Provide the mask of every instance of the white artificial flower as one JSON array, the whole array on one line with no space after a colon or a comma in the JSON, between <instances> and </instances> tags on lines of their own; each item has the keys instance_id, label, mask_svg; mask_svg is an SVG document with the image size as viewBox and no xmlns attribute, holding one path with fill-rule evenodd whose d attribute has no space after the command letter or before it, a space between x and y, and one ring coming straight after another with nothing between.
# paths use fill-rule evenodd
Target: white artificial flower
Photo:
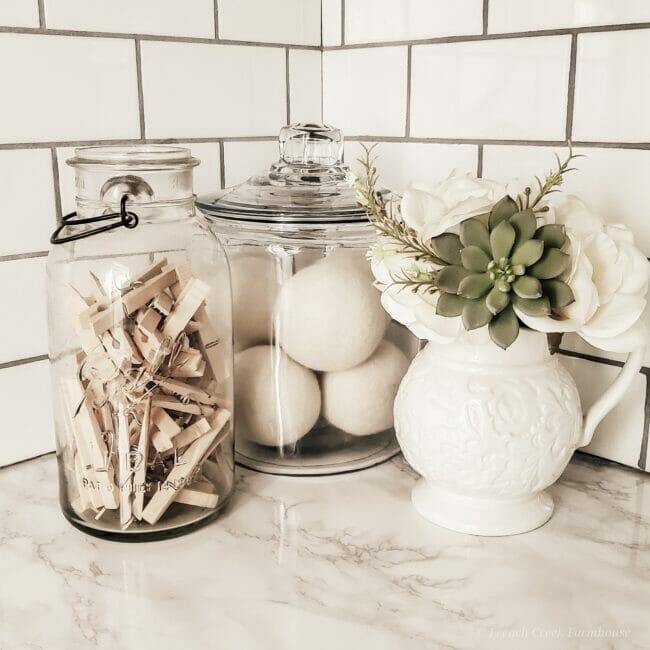
<instances>
[{"instance_id":1,"label":"white artificial flower","mask_svg":"<svg viewBox=\"0 0 650 650\"><path fill-rule=\"evenodd\" d=\"M420 183L414 183L405 191L400 204L401 216L405 223L416 231L424 241L441 234L468 218L489 212L493 205L505 195L505 187L495 182L478 178L466 173L461 173L455 170L447 179L431 186Z\"/></svg>"},{"instance_id":2,"label":"white artificial flower","mask_svg":"<svg viewBox=\"0 0 650 650\"><path fill-rule=\"evenodd\" d=\"M571 257L571 267L562 279L571 287L576 301L559 311L560 320L548 317L530 317L515 309L520 320L533 329L546 332L576 332L591 345L607 351L627 352L646 344L648 334L640 318L646 306L646 296L650 274L650 265L646 257L634 246L632 233L622 224L608 224L577 197L570 196L554 210L556 223L565 225L568 237L567 252Z\"/></svg>"}]
</instances>

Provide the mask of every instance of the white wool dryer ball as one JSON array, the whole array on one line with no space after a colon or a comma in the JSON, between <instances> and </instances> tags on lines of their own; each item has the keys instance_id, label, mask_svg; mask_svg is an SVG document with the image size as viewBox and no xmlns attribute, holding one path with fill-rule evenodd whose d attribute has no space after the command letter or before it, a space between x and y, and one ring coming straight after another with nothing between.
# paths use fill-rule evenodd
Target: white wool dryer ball
<instances>
[{"instance_id":1,"label":"white wool dryer ball","mask_svg":"<svg viewBox=\"0 0 650 650\"><path fill-rule=\"evenodd\" d=\"M273 307L277 294L274 263L273 258L245 254L233 256L230 260L232 287L233 311L233 330L235 350L238 351L254 345L268 343L272 338L273 315Z\"/></svg>"},{"instance_id":2,"label":"white wool dryer ball","mask_svg":"<svg viewBox=\"0 0 650 650\"><path fill-rule=\"evenodd\" d=\"M350 434L360 436L369 435L383 431L393 426L393 402L400 383L408 368L410 362L404 353L392 343L383 340L373 355L365 362L351 369L325 373L322 378L323 417L333 425Z\"/></svg>"},{"instance_id":3,"label":"white wool dryer ball","mask_svg":"<svg viewBox=\"0 0 650 650\"><path fill-rule=\"evenodd\" d=\"M321 396L318 381L314 373L295 362L279 349L266 345L250 348L235 355L235 406L237 434L258 444L270 446L283 446L292 444L309 432L319 418L321 403Z\"/></svg>"},{"instance_id":4,"label":"white wool dryer ball","mask_svg":"<svg viewBox=\"0 0 650 650\"><path fill-rule=\"evenodd\" d=\"M276 333L282 347L293 359L314 370L323 371L342 370L356 366L371 355L383 337L389 318L381 306L380 295L363 267L356 263L333 255L297 272L283 287L278 298L279 329Z\"/></svg>"}]
</instances>

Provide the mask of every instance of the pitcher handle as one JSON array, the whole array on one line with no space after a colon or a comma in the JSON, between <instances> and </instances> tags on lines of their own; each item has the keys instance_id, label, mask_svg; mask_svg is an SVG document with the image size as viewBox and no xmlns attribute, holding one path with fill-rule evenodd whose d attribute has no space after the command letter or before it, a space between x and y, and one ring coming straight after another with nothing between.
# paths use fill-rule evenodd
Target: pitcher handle
<instances>
[{"instance_id":1,"label":"pitcher handle","mask_svg":"<svg viewBox=\"0 0 650 650\"><path fill-rule=\"evenodd\" d=\"M602 395L591 407L584 417L582 439L577 447L583 447L591 442L596 428L607 414L618 404L632 383L642 366L645 354L645 346L644 346L629 353L624 365L613 382Z\"/></svg>"}]
</instances>

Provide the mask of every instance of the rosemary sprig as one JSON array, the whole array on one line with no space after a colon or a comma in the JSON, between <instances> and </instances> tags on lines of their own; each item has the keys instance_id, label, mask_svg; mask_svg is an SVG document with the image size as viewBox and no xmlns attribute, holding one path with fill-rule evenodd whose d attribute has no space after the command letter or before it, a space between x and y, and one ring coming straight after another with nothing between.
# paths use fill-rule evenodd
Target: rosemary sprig
<instances>
[{"instance_id":1,"label":"rosemary sprig","mask_svg":"<svg viewBox=\"0 0 650 650\"><path fill-rule=\"evenodd\" d=\"M387 206L384 198L376 189L378 174L371 155L374 146L369 148L362 144L364 151L364 157L358 160L365 170L364 178L358 182L357 188L361 198L361 204L367 209L369 219L379 233L400 245L400 253L411 256L417 261L429 262L438 265L446 265L437 255L431 246L421 240L417 232L393 214L393 205Z\"/></svg>"},{"instance_id":2,"label":"rosemary sprig","mask_svg":"<svg viewBox=\"0 0 650 650\"><path fill-rule=\"evenodd\" d=\"M557 153L554 153L557 163L557 168L548 172L543 183L537 176L535 178L539 187L538 195L530 203L530 190L526 187L527 191L525 201L526 207L534 208L543 198L549 194L559 191L558 187L562 185L564 174L577 169L569 166L573 160L583 156L583 154L574 154L570 142L569 144L569 154L566 160L562 163ZM525 202L520 198L522 206Z\"/></svg>"}]
</instances>

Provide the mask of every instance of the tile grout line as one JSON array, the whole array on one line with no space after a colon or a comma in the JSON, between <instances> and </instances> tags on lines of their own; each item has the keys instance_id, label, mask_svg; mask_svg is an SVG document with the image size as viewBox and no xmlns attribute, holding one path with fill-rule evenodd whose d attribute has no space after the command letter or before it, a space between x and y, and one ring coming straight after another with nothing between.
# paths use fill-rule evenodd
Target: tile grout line
<instances>
[{"instance_id":1,"label":"tile grout line","mask_svg":"<svg viewBox=\"0 0 650 650\"><path fill-rule=\"evenodd\" d=\"M58 155L56 147L51 147L51 159L52 167L53 187L55 202L55 207L56 223L61 224L63 215L62 208L62 203L60 183L60 177L58 161Z\"/></svg>"},{"instance_id":2,"label":"tile grout line","mask_svg":"<svg viewBox=\"0 0 650 650\"><path fill-rule=\"evenodd\" d=\"M146 128L144 108L144 97L143 86L142 67L141 44L140 40L137 37L134 42L135 44L136 80L137 86L138 106L139 120L140 136L141 140L145 140L146 136Z\"/></svg>"},{"instance_id":3,"label":"tile grout line","mask_svg":"<svg viewBox=\"0 0 650 650\"><path fill-rule=\"evenodd\" d=\"M201 143L249 141L263 141L276 140L278 135L224 136L215 135L203 137L185 137L112 139L35 142L5 143L0 143L0 150L37 149L48 149L52 147L65 147L146 143L155 144L167 144L180 142L195 143ZM538 140L471 138L395 136L371 135L348 135L345 140L371 140L379 142L392 142L444 144L475 144L514 146L544 146L549 147L566 146L566 140ZM650 150L650 142L614 142L592 141L572 141L573 147L592 148L609 148L625 150Z\"/></svg>"},{"instance_id":4,"label":"tile grout line","mask_svg":"<svg viewBox=\"0 0 650 650\"><path fill-rule=\"evenodd\" d=\"M166 144L182 142L195 143L210 143L222 141L265 141L277 139L277 135L259 136L217 136L195 137L144 138L65 141L9 143L0 143L0 150L31 149L48 149L52 147L65 147L110 145L147 143L154 144Z\"/></svg>"},{"instance_id":5,"label":"tile grout line","mask_svg":"<svg viewBox=\"0 0 650 650\"><path fill-rule=\"evenodd\" d=\"M477 177L482 179L483 169L483 162L484 144L478 144L477 149Z\"/></svg>"},{"instance_id":6,"label":"tile grout line","mask_svg":"<svg viewBox=\"0 0 650 650\"><path fill-rule=\"evenodd\" d=\"M45 257L48 255L48 251L35 251L37 252L32 252L4 255L0 256L0 263L19 260L36 258Z\"/></svg>"},{"instance_id":7,"label":"tile grout line","mask_svg":"<svg viewBox=\"0 0 650 650\"><path fill-rule=\"evenodd\" d=\"M215 40L219 40L219 13L218 4L219 0L214 0L214 28Z\"/></svg>"},{"instance_id":8,"label":"tile grout line","mask_svg":"<svg viewBox=\"0 0 650 650\"><path fill-rule=\"evenodd\" d=\"M483 0L482 19L482 31L483 35L488 35L489 11L489 0Z\"/></svg>"},{"instance_id":9,"label":"tile grout line","mask_svg":"<svg viewBox=\"0 0 650 650\"><path fill-rule=\"evenodd\" d=\"M44 4L44 0L38 0L38 5L39 25L39 29L42 30L46 29L45 10Z\"/></svg>"},{"instance_id":10,"label":"tile grout line","mask_svg":"<svg viewBox=\"0 0 650 650\"><path fill-rule=\"evenodd\" d=\"M646 389L644 411L644 426L638 462L637 464L639 468L645 471L649 469L647 464L648 456L648 448L650 432L650 373L646 373Z\"/></svg>"},{"instance_id":11,"label":"tile grout line","mask_svg":"<svg viewBox=\"0 0 650 650\"><path fill-rule=\"evenodd\" d=\"M36 356L25 358L0 363L0 370L16 367L29 364L34 363L48 359L48 354Z\"/></svg>"},{"instance_id":12,"label":"tile grout line","mask_svg":"<svg viewBox=\"0 0 650 650\"><path fill-rule=\"evenodd\" d=\"M219 143L220 172L220 183L221 189L225 189L225 145L223 139Z\"/></svg>"},{"instance_id":13,"label":"tile grout line","mask_svg":"<svg viewBox=\"0 0 650 650\"><path fill-rule=\"evenodd\" d=\"M411 106L412 62L412 46L407 46L407 66L406 73L407 77L406 84L406 105L405 128L405 136L410 138L411 122L410 118Z\"/></svg>"},{"instance_id":14,"label":"tile grout line","mask_svg":"<svg viewBox=\"0 0 650 650\"><path fill-rule=\"evenodd\" d=\"M411 137L406 138L402 136L360 135L350 135L345 138L351 141L401 142L408 143L453 144L474 144L514 146L534 146L557 147L566 146L566 140L521 140L515 139L511 140L499 139L475 138ZM571 143L574 147L591 148L605 148L650 150L650 142L635 143L575 141Z\"/></svg>"},{"instance_id":15,"label":"tile grout line","mask_svg":"<svg viewBox=\"0 0 650 650\"><path fill-rule=\"evenodd\" d=\"M181 36L161 34L148 34L120 32L85 31L79 30L38 28L32 27L0 26L0 33L27 34L58 36L66 36L86 38L110 38L124 40L131 40L136 37L142 41L148 41L171 42L193 44L230 45L271 48L284 48L288 46L299 49L320 51L321 45L292 44L231 39Z\"/></svg>"},{"instance_id":16,"label":"tile grout line","mask_svg":"<svg viewBox=\"0 0 650 650\"><path fill-rule=\"evenodd\" d=\"M617 32L650 29L650 22L642 22L638 23L632 23L591 26L559 28L511 32L448 35L421 39L402 39L390 41L381 41L325 46L324 50L356 49L386 47L405 45L424 45L468 42L517 39L524 38L535 38L549 36L557 36L587 33Z\"/></svg>"},{"instance_id":17,"label":"tile grout line","mask_svg":"<svg viewBox=\"0 0 650 650\"><path fill-rule=\"evenodd\" d=\"M346 34L345 33L345 26L346 0L340 0L341 4L341 47L345 46L346 41L345 38Z\"/></svg>"},{"instance_id":18,"label":"tile grout line","mask_svg":"<svg viewBox=\"0 0 650 650\"><path fill-rule=\"evenodd\" d=\"M286 125L291 124L291 112L290 89L290 49L288 46L285 50L285 81L286 103Z\"/></svg>"},{"instance_id":19,"label":"tile grout line","mask_svg":"<svg viewBox=\"0 0 650 650\"><path fill-rule=\"evenodd\" d=\"M574 110L576 72L577 62L577 42L578 36L574 33L571 38L570 59L567 99L566 114L565 137L568 143L572 138Z\"/></svg>"}]
</instances>

